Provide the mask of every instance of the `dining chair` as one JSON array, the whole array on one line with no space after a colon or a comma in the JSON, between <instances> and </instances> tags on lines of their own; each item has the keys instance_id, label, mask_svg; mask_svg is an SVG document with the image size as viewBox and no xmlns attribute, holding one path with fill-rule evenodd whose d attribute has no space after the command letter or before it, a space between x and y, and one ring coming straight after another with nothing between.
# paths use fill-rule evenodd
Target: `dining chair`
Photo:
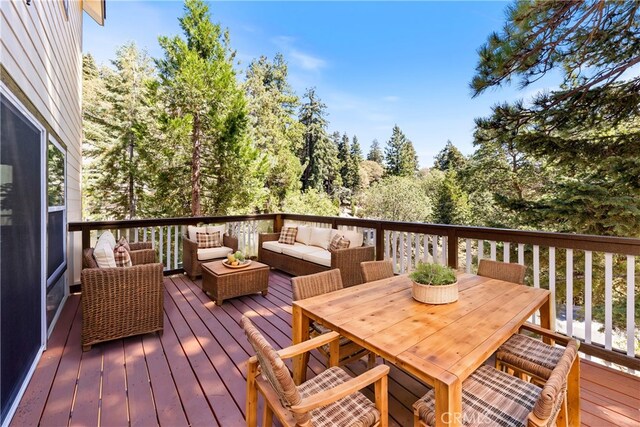
<instances>
[{"instance_id":1,"label":"dining chair","mask_svg":"<svg viewBox=\"0 0 640 427\"><path fill-rule=\"evenodd\" d=\"M293 297L293 301L305 299L343 289L342 277L339 269L334 269L327 271L303 276L293 277L291 280ZM368 367L371 368L375 365L375 354L371 353L367 350L344 337L340 337L339 346L338 364L343 365L359 359L368 354ZM310 327L311 338L330 332L331 330L315 322L311 322ZM330 355L328 346L325 345L317 349L327 360L327 366L329 366Z\"/></svg>"},{"instance_id":2,"label":"dining chair","mask_svg":"<svg viewBox=\"0 0 640 427\"><path fill-rule=\"evenodd\" d=\"M505 371L510 370L522 379L529 377L532 382L543 385L562 356L562 349L525 335L517 333L510 337L496 352L495 365L497 369ZM478 275L520 284L524 284L525 266L518 264L500 262L483 259L479 262ZM525 328L530 326L526 324Z\"/></svg>"},{"instance_id":3,"label":"dining chair","mask_svg":"<svg viewBox=\"0 0 640 427\"><path fill-rule=\"evenodd\" d=\"M391 261L387 260L382 260L378 261L369 261L360 263L362 277L364 282L365 283L383 279L393 277L394 275L393 265Z\"/></svg>"},{"instance_id":4,"label":"dining chair","mask_svg":"<svg viewBox=\"0 0 640 427\"><path fill-rule=\"evenodd\" d=\"M388 423L388 380L389 366L380 365L354 378L341 368L334 366L296 387L289 370L283 361L323 345L331 345L339 339L339 334L331 332L290 347L276 351L247 317L243 315L241 325L256 354L248 360L246 415L247 426L253 427L257 426L258 392L264 397L262 426L268 427L272 425L274 413L284 426L306 426L345 425L365 427L372 426L386 427ZM374 384L375 404L358 390Z\"/></svg>"},{"instance_id":5,"label":"dining chair","mask_svg":"<svg viewBox=\"0 0 640 427\"><path fill-rule=\"evenodd\" d=\"M568 425L567 401L566 396L569 373L577 356L578 344L577 340L570 340L560 359L543 388L485 365L481 366L462 383L462 425L493 425L538 427L539 426ZM413 405L414 413L414 426L434 426L436 421L435 406L435 391L431 390Z\"/></svg>"}]
</instances>

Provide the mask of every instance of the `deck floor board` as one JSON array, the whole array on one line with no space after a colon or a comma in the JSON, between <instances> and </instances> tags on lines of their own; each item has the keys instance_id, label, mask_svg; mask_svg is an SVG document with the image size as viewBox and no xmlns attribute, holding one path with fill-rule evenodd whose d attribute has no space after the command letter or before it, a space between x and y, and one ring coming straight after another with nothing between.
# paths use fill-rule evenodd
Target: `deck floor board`
<instances>
[{"instance_id":1,"label":"deck floor board","mask_svg":"<svg viewBox=\"0 0 640 427\"><path fill-rule=\"evenodd\" d=\"M93 425L110 426L133 425L207 425L235 426L244 424L246 361L253 352L238 323L242 315L249 315L272 344L279 348L291 343L291 290L289 276L273 270L270 275L270 288L267 297L256 295L232 299L217 307L201 289L201 280L192 281L183 276L165 278L165 327L162 335L151 334L96 345L88 352L81 352L80 341L81 312L78 294L69 297L49 341L49 349L45 352L21 401L11 425ZM582 422L586 426L621 425L638 425L640 419L640 379L584 360L581 371ZM391 365L389 384L390 426L412 425L411 405L429 389L408 374ZM316 352L311 353L308 375L312 376L324 370L324 359ZM363 359L347 366L347 370L354 376L365 371L367 362ZM372 399L371 389L364 392Z\"/></svg>"}]
</instances>

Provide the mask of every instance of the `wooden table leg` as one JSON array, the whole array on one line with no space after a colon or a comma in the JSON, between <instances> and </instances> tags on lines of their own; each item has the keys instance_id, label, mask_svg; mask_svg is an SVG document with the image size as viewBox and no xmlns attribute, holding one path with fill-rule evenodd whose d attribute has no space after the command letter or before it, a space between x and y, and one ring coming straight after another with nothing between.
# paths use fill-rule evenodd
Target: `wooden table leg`
<instances>
[{"instance_id":1,"label":"wooden table leg","mask_svg":"<svg viewBox=\"0 0 640 427\"><path fill-rule=\"evenodd\" d=\"M299 307L294 304L292 308L292 340L294 345L300 343L309 339L309 330L310 320L302 311ZM296 385L300 385L305 381L308 362L308 352L293 358L293 377Z\"/></svg>"},{"instance_id":2,"label":"wooden table leg","mask_svg":"<svg viewBox=\"0 0 640 427\"><path fill-rule=\"evenodd\" d=\"M580 358L579 354L575 359L570 370L568 378L567 391L568 421L568 426L579 426L581 422L580 415Z\"/></svg>"},{"instance_id":3,"label":"wooden table leg","mask_svg":"<svg viewBox=\"0 0 640 427\"><path fill-rule=\"evenodd\" d=\"M549 296L545 303L544 303L540 309L540 326L545 329L555 332L555 320L554 311L551 302L551 296ZM547 337L543 337L543 342L548 343L546 344L554 345L555 341Z\"/></svg>"},{"instance_id":4,"label":"wooden table leg","mask_svg":"<svg viewBox=\"0 0 640 427\"><path fill-rule=\"evenodd\" d=\"M453 375L450 375L445 378L441 378L435 382L435 398L436 426L462 426L462 388L461 381Z\"/></svg>"}]
</instances>

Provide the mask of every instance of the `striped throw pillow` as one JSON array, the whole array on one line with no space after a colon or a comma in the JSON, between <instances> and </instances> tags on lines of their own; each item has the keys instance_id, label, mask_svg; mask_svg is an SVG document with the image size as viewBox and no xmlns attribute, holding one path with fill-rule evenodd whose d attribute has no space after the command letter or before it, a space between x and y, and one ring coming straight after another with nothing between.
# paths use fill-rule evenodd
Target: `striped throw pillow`
<instances>
[{"instance_id":1,"label":"striped throw pillow","mask_svg":"<svg viewBox=\"0 0 640 427\"><path fill-rule=\"evenodd\" d=\"M329 246L329 252L334 252L340 249L344 249L348 248L350 244L350 240L346 239L343 235L337 234L332 238L332 239Z\"/></svg>"},{"instance_id":2,"label":"striped throw pillow","mask_svg":"<svg viewBox=\"0 0 640 427\"><path fill-rule=\"evenodd\" d=\"M290 245L294 245L296 236L297 234L297 227L283 227L281 231L280 236L278 242L281 243Z\"/></svg>"},{"instance_id":3,"label":"striped throw pillow","mask_svg":"<svg viewBox=\"0 0 640 427\"><path fill-rule=\"evenodd\" d=\"M123 244L118 243L114 249L114 256L116 267L132 267L132 262L129 251L127 250L127 246Z\"/></svg>"},{"instance_id":4,"label":"striped throw pillow","mask_svg":"<svg viewBox=\"0 0 640 427\"><path fill-rule=\"evenodd\" d=\"M220 232L209 233L205 233L197 232L196 235L196 239L199 249L212 248L217 247L221 247L220 236Z\"/></svg>"},{"instance_id":5,"label":"striped throw pillow","mask_svg":"<svg viewBox=\"0 0 640 427\"><path fill-rule=\"evenodd\" d=\"M116 245L120 245L124 246L127 251L131 251L130 245L129 244L125 236L121 236Z\"/></svg>"}]
</instances>

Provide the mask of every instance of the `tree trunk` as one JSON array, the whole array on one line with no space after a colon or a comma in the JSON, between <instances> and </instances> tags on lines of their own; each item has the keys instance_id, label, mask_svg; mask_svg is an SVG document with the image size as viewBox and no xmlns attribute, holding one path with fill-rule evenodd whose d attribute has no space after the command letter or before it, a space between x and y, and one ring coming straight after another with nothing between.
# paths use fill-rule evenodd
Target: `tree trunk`
<instances>
[{"instance_id":1,"label":"tree trunk","mask_svg":"<svg viewBox=\"0 0 640 427\"><path fill-rule=\"evenodd\" d=\"M129 177L128 190L129 196L129 218L131 219L135 218L136 212L136 206L134 186L134 169L133 165L134 149L134 138L131 132L128 136L129 143L128 147L129 163Z\"/></svg>"},{"instance_id":2,"label":"tree trunk","mask_svg":"<svg viewBox=\"0 0 640 427\"><path fill-rule=\"evenodd\" d=\"M201 187L200 178L201 172L200 168L201 164L201 132L199 116L196 114L193 120L193 127L191 136L193 147L191 168L192 172L191 181L191 210L192 216L201 216Z\"/></svg>"}]
</instances>

